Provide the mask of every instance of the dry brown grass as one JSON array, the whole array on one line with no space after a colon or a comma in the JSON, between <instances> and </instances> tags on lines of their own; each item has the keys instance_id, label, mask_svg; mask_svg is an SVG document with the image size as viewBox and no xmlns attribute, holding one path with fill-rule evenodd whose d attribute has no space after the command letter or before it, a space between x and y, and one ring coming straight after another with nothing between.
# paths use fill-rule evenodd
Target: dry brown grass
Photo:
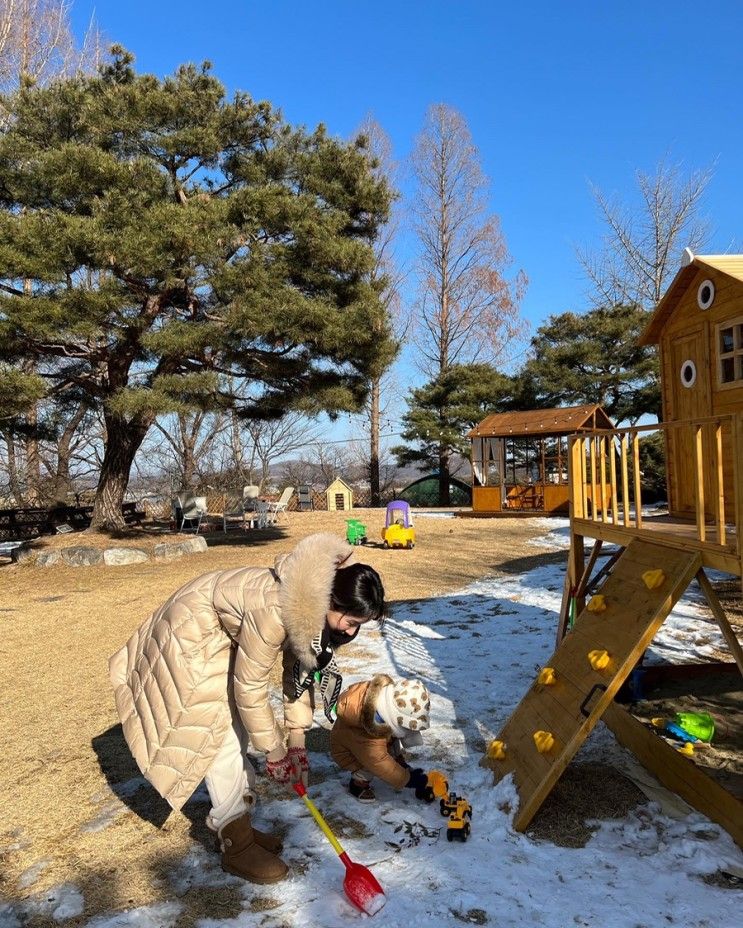
<instances>
[{"instance_id":1,"label":"dry brown grass","mask_svg":"<svg viewBox=\"0 0 743 928\"><path fill-rule=\"evenodd\" d=\"M172 814L164 831L159 828L168 810L150 789L140 791L140 815L127 810L101 831L83 830L113 797L109 783L121 783L138 774L119 734L107 672L107 660L145 616L179 586L201 572L243 565L270 565L277 554L290 550L302 536L321 530L345 532L345 513L289 513L289 523L279 529L223 535L221 531L209 534L209 551L167 564L150 562L124 567L0 567L0 680L0 808L0 895L15 900L68 880L80 887L85 896L85 914L68 924L80 924L101 911L151 903L168 896L164 873L186 852L194 838L209 842L203 823ZM413 551L386 551L376 543L359 550L360 556L381 571L390 601L425 597L456 589L497 569L525 570L542 560L540 550L525 543L545 530L543 522L421 518L417 525L419 543ZM241 896L227 887L210 891L209 913L226 917L239 911ZM378 538L383 516L379 510L357 510L353 514L366 522L370 539ZM187 925L204 914L199 890L189 892ZM23 873L43 859L47 862L38 880L26 889L18 884ZM67 543L88 544L92 539L80 535L63 539ZM52 922L37 918L27 922L31 928ZM195 813L200 819L207 810L196 807Z\"/></svg>"}]
</instances>

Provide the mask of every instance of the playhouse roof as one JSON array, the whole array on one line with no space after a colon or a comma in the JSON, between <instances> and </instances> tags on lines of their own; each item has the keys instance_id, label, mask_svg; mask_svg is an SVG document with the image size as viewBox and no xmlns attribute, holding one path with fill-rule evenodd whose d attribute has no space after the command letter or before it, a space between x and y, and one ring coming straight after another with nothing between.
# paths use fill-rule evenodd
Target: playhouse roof
<instances>
[{"instance_id":1,"label":"playhouse roof","mask_svg":"<svg viewBox=\"0 0 743 928\"><path fill-rule=\"evenodd\" d=\"M333 481L330 483L326 489L326 492L331 490L331 489L343 487L347 490L352 492L353 488L345 481L340 477L335 477Z\"/></svg>"},{"instance_id":2,"label":"playhouse roof","mask_svg":"<svg viewBox=\"0 0 743 928\"><path fill-rule=\"evenodd\" d=\"M486 437L496 437L552 435L570 434L585 429L613 429L613 423L601 406L596 404L582 406L509 412L489 415L470 431L467 436L471 438Z\"/></svg>"},{"instance_id":3,"label":"playhouse roof","mask_svg":"<svg viewBox=\"0 0 743 928\"><path fill-rule=\"evenodd\" d=\"M640 337L639 343L644 345L657 343L664 326L699 270L711 269L743 283L743 255L695 255L686 248L682 261L682 265L664 295L658 303L646 328Z\"/></svg>"}]
</instances>

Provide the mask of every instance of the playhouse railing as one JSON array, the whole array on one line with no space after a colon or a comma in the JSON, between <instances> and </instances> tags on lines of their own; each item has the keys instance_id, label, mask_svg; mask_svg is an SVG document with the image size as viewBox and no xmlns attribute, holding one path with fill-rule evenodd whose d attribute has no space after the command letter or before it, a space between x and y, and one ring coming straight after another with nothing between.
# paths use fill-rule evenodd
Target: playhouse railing
<instances>
[{"instance_id":1,"label":"playhouse railing","mask_svg":"<svg viewBox=\"0 0 743 928\"><path fill-rule=\"evenodd\" d=\"M689 451L689 461L684 454L684 474L691 478L693 486L693 520L697 540L702 543L724 546L732 542L731 529L735 531L736 552L741 553L739 526L743 523L743 413L598 431L570 436L568 447L571 518L641 530L643 526L642 476L640 458L640 437L657 432L663 433L666 455L672 445ZM732 462L732 480L729 466L726 486L724 462Z\"/></svg>"}]
</instances>

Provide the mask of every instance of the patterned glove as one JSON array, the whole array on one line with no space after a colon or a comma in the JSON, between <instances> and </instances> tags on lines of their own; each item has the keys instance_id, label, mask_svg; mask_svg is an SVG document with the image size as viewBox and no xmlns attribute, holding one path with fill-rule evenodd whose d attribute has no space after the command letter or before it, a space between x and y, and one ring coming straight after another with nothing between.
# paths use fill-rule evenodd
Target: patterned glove
<instances>
[{"instance_id":1,"label":"patterned glove","mask_svg":"<svg viewBox=\"0 0 743 928\"><path fill-rule=\"evenodd\" d=\"M290 762L291 769L290 778L292 783L300 782L306 787L308 784L309 764L307 752L304 747L289 747L287 756Z\"/></svg>"},{"instance_id":2,"label":"patterned glove","mask_svg":"<svg viewBox=\"0 0 743 928\"><path fill-rule=\"evenodd\" d=\"M433 792L429 786L427 774L420 768L413 768L410 772L410 777L406 787L414 789L416 798L420 799L427 802L432 802L434 798Z\"/></svg>"},{"instance_id":3,"label":"patterned glove","mask_svg":"<svg viewBox=\"0 0 743 928\"><path fill-rule=\"evenodd\" d=\"M270 760L267 755L266 762L266 772L272 779L279 783L284 784L289 783L292 777L292 763L289 753L285 753L279 760Z\"/></svg>"}]
</instances>

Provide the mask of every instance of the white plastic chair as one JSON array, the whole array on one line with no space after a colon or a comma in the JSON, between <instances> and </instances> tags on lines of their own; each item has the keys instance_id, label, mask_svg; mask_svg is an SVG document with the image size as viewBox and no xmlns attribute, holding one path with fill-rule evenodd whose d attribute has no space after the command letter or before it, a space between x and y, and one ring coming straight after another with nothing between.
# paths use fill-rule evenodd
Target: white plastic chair
<instances>
[{"instance_id":1,"label":"white plastic chair","mask_svg":"<svg viewBox=\"0 0 743 928\"><path fill-rule=\"evenodd\" d=\"M182 506L181 522L180 531L183 531L185 522L189 522L196 521L195 533L198 534L203 519L207 512L207 496L199 496L197 497L188 497L183 501Z\"/></svg>"},{"instance_id":2,"label":"white plastic chair","mask_svg":"<svg viewBox=\"0 0 743 928\"><path fill-rule=\"evenodd\" d=\"M279 514L283 513L288 523L288 504L294 492L294 486L287 486L283 491L280 498L275 502L268 502L269 512L273 514L273 521L276 522Z\"/></svg>"},{"instance_id":3,"label":"white plastic chair","mask_svg":"<svg viewBox=\"0 0 743 928\"><path fill-rule=\"evenodd\" d=\"M239 519L243 528L247 523L252 527L255 521L255 513L251 506L249 510L245 504L244 499L241 499L234 497L227 497L225 501L223 515L223 530L226 534L228 521L229 520Z\"/></svg>"}]
</instances>

